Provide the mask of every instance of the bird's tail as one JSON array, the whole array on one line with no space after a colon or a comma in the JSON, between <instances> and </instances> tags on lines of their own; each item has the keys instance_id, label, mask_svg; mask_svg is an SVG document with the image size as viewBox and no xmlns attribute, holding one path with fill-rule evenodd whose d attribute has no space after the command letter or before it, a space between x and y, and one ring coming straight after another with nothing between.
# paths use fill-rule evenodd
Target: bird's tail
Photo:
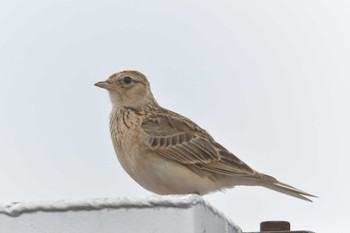
<instances>
[{"instance_id":1,"label":"bird's tail","mask_svg":"<svg viewBox=\"0 0 350 233\"><path fill-rule=\"evenodd\" d=\"M300 199L312 202L313 201L307 197L316 197L317 199L317 196L310 194L294 187L287 184L283 183L268 175L266 175L261 173L258 175L260 175L262 179L260 181L262 182L261 185L269 189L283 193Z\"/></svg>"}]
</instances>

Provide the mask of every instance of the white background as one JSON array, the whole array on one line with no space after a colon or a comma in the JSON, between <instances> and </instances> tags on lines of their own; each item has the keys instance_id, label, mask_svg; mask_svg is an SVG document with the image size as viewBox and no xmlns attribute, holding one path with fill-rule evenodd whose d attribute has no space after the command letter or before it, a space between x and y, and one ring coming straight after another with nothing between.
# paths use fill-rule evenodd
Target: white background
<instances>
[{"instance_id":1,"label":"white background","mask_svg":"<svg viewBox=\"0 0 350 233\"><path fill-rule=\"evenodd\" d=\"M153 92L159 103L190 118L209 131L214 138L254 168L320 197L309 203L262 188L239 187L204 197L246 231L257 231L260 221L274 219L290 220L294 230L305 229L321 232L346 232L349 228L349 189L350 87L350 2L344 1L183 1L88 1L0 0L0 202L152 195L126 175L116 159L109 136L108 117L111 108L107 92L92 85L96 82L104 80L112 73L126 69L136 69L146 74L150 80Z\"/></svg>"}]
</instances>

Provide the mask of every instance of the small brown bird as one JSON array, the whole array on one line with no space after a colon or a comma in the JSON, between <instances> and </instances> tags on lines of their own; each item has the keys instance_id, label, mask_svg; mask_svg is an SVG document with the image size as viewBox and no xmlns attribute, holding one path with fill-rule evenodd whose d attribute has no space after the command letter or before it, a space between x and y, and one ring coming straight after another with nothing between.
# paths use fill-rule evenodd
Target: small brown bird
<instances>
[{"instance_id":1,"label":"small brown bird","mask_svg":"<svg viewBox=\"0 0 350 233\"><path fill-rule=\"evenodd\" d=\"M311 201L307 197L317 197L283 183L270 176L255 171L233 154L217 142L203 129L186 117L161 107L156 101L151 92L148 80L142 73L135 71L122 71L112 75L105 81L99 82L94 85L108 90L113 107L110 116L110 128L113 145L118 158L122 166L129 175L144 188L152 192L163 195L172 194L189 194L193 193L201 195L230 188L238 185L261 186L292 196L305 200Z\"/></svg>"}]
</instances>

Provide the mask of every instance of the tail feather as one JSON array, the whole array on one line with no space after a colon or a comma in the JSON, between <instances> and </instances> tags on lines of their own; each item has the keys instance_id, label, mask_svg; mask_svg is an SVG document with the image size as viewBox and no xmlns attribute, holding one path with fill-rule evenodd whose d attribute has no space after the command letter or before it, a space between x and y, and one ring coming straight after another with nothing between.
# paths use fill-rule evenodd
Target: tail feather
<instances>
[{"instance_id":1,"label":"tail feather","mask_svg":"<svg viewBox=\"0 0 350 233\"><path fill-rule=\"evenodd\" d=\"M313 197L317 198L317 196L311 194L303 191L287 184L281 182L270 176L264 174L260 174L263 179L261 185L272 190L280 192L297 198L308 201L312 202L313 201L307 197Z\"/></svg>"}]
</instances>

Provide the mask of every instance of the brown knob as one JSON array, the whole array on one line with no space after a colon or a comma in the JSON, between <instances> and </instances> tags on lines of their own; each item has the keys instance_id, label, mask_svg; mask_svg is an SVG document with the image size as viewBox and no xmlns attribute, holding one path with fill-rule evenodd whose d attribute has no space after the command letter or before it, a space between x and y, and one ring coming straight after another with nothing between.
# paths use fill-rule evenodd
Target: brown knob
<instances>
[{"instance_id":1,"label":"brown knob","mask_svg":"<svg viewBox=\"0 0 350 233\"><path fill-rule=\"evenodd\" d=\"M265 221L260 223L260 231L290 231L290 223L287 221Z\"/></svg>"}]
</instances>

